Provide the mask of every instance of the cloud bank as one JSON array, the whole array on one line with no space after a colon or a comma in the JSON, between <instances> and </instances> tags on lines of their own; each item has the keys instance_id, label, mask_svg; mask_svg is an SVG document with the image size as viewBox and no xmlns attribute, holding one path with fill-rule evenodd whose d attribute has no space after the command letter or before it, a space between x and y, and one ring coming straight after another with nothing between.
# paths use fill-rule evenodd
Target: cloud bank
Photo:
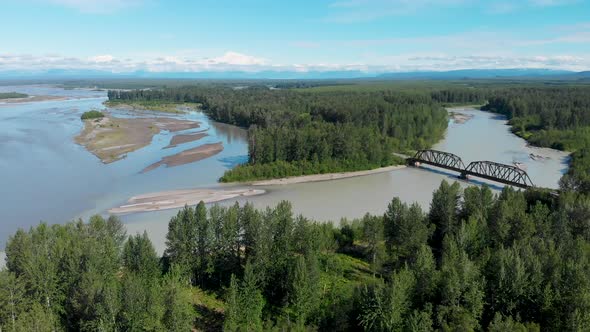
<instances>
[{"instance_id":1,"label":"cloud bank","mask_svg":"<svg viewBox=\"0 0 590 332\"><path fill-rule=\"evenodd\" d=\"M287 65L274 63L270 60L231 51L217 57L196 59L188 57L176 56L164 56L139 60L127 58L119 58L107 54L81 58L53 55L36 56L32 55L0 54L0 72L15 71L24 71L33 73L51 70L92 70L116 73L130 73L138 71L145 71L157 73L202 72L217 72L240 71L248 72L279 71L309 72L314 71L324 72L331 71L359 71L369 73L416 71L442 71L460 69L496 69L519 68L542 68L581 71L590 69L590 57L567 55L543 56L520 56L516 57L483 55L461 56L438 54L415 54L388 56L384 56L377 58L375 63L368 64L362 63L331 63L291 64Z\"/></svg>"}]
</instances>

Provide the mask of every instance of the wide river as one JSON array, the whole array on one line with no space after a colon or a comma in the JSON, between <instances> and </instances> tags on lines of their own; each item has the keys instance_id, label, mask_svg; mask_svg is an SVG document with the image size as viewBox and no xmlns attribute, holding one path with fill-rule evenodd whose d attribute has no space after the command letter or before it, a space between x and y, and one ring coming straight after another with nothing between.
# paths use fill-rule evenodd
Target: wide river
<instances>
[{"instance_id":1,"label":"wide river","mask_svg":"<svg viewBox=\"0 0 590 332\"><path fill-rule=\"evenodd\" d=\"M82 128L80 116L84 111L95 108L101 109L107 92L81 89L68 90L47 86L0 86L0 92L16 91L36 95L67 96L68 100L47 101L22 104L0 104L0 248L4 248L7 238L19 228L27 228L40 222L63 223L76 218L87 218L93 214L105 214L108 209L123 204L132 195L175 189L228 187L215 182L225 170L247 160L247 145L246 132L238 128L210 121L200 112L178 115L158 114L200 121L203 125L198 130L208 129L209 137L171 149L164 149L174 134L165 131L155 136L150 145L131 153L123 160L106 165L72 140ZM317 220L338 222L342 218L356 218L368 213L382 214L391 198L396 196L407 202L417 202L427 208L433 192L443 179L455 181L457 175L431 169L404 168L395 171L359 177L330 181L266 187L267 194L247 198L256 206L261 208L274 205L282 200L291 201L295 212ZM557 188L560 176L567 170L568 154L555 150L528 147L525 141L512 134L502 116L465 108L461 113L472 115L471 119L462 124L450 120L447 135L433 148L458 154L465 163L477 160L488 160L511 164L515 162L522 162L533 182L538 186ZM177 209L120 216L131 233L147 231L159 252L163 251L168 221ZM147 173L139 173L143 168L167 156L198 145L223 141L224 150L216 156L194 163L170 168L163 167ZM138 115L120 110L110 110L115 116L126 117ZM530 158L531 153L545 158ZM493 189L502 189L499 185L492 184ZM460 181L462 186L468 186L468 182ZM221 203L233 204L234 200Z\"/></svg>"}]
</instances>

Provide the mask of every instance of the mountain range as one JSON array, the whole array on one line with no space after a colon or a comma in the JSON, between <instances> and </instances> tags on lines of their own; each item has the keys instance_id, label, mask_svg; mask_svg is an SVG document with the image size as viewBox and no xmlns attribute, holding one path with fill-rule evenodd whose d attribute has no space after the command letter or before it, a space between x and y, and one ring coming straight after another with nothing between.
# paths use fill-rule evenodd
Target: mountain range
<instances>
[{"instance_id":1,"label":"mountain range","mask_svg":"<svg viewBox=\"0 0 590 332\"><path fill-rule=\"evenodd\" d=\"M60 69L32 72L19 70L5 71L0 71L0 80L30 80L34 79L45 80L50 80L98 78L110 79L119 78L149 78L154 79L158 78L179 79L372 79L395 80L446 80L451 79L455 80L466 79L506 79L510 78L521 79L555 79L578 80L590 80L590 71L577 72L561 70L530 68L517 69L466 69L446 71L417 71L405 72L371 73L356 70L328 71L261 71L257 72L235 71L172 72L161 72L139 71L123 73L115 73L108 71L77 69L68 70Z\"/></svg>"}]
</instances>

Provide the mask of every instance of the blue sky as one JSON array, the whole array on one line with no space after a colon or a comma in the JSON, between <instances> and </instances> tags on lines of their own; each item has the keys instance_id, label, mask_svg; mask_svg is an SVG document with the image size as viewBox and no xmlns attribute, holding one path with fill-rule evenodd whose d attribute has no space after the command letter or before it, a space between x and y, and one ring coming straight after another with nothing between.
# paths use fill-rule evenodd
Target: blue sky
<instances>
[{"instance_id":1,"label":"blue sky","mask_svg":"<svg viewBox=\"0 0 590 332\"><path fill-rule=\"evenodd\" d=\"M590 70L590 1L572 0L319 0L278 1L274 0L199 0L189 1L167 0L2 0L0 15L0 70L93 69L121 72L140 70L162 72L243 70L248 71L275 70L359 70L369 72L464 69L471 68L542 68L577 70Z\"/></svg>"}]
</instances>

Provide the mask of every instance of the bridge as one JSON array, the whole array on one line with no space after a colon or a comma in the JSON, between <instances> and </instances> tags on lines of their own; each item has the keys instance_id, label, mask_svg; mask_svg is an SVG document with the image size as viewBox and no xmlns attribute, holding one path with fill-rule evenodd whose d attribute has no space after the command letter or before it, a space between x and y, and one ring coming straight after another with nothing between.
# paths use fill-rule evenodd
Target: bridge
<instances>
[{"instance_id":1,"label":"bridge","mask_svg":"<svg viewBox=\"0 0 590 332\"><path fill-rule=\"evenodd\" d=\"M462 160L459 156L447 152L435 150L419 150L413 157L407 158L408 165L417 166L421 164L426 164L460 173L460 178L466 179L470 176L477 177L517 187L524 188L534 187L533 182L525 171L515 166L498 163L490 161L475 161L465 166Z\"/></svg>"}]
</instances>

